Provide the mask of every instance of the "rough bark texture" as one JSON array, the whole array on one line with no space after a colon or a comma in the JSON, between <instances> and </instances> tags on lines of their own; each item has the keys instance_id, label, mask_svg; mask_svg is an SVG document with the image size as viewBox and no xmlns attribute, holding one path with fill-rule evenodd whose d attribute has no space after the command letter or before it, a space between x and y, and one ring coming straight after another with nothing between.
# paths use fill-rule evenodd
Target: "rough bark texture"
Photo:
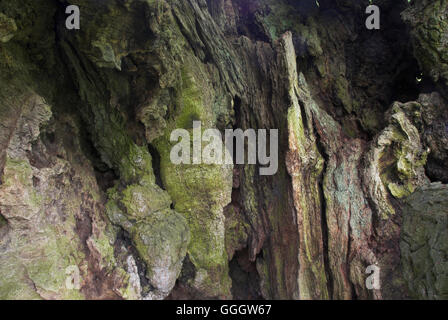
<instances>
[{"instance_id":1,"label":"rough bark texture","mask_svg":"<svg viewBox=\"0 0 448 320\"><path fill-rule=\"evenodd\" d=\"M0 1L0 299L177 299L181 298L242 299L448 299L447 203L448 163L448 24L447 0L375 1L381 9L381 30L366 30L364 12L370 1L346 0L111 0L72 0L81 10L81 30L65 29L65 1L47 0ZM180 127L192 133L194 120L201 120L203 128L279 129L279 170L274 176L260 176L258 165L174 165L170 160L170 133ZM381 287L371 291L366 285L366 267L373 265L380 269ZM79 285L66 285L76 278L79 274Z\"/></svg>"}]
</instances>

